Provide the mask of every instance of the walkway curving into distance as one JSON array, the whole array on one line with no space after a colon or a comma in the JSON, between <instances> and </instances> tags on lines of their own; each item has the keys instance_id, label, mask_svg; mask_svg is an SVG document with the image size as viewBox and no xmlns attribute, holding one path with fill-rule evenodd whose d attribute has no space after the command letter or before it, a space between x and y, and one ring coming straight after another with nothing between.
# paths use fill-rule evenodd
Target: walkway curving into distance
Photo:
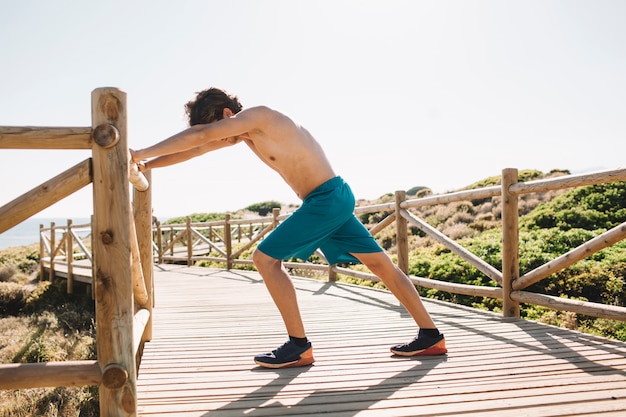
<instances>
[{"instance_id":1,"label":"walkway curving into distance","mask_svg":"<svg viewBox=\"0 0 626 417\"><path fill-rule=\"evenodd\" d=\"M155 268L155 306L153 321L153 340L145 345L138 380L139 416L195 416L199 417L290 416L370 417L401 416L626 416L626 344L559 328L521 320L506 320L495 314L435 301L424 300L434 319L446 336L449 352L447 356L415 359L393 357L388 350L391 345L411 340L417 332L413 322L389 292L294 277L308 335L313 343L316 363L311 367L271 370L256 367L252 359L255 354L272 350L287 340L283 325L258 272L232 271L158 264Z\"/></svg>"}]
</instances>

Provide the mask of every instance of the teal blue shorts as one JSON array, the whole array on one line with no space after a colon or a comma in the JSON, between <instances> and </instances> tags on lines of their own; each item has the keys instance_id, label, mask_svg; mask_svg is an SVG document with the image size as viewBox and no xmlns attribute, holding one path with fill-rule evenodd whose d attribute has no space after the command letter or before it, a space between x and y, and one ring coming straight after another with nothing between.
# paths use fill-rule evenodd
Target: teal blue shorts
<instances>
[{"instance_id":1,"label":"teal blue shorts","mask_svg":"<svg viewBox=\"0 0 626 417\"><path fill-rule=\"evenodd\" d=\"M349 262L354 263L359 263L358 259L350 254L383 252L381 248L370 233L354 215L355 198L350 188L341 177L335 177L316 188L304 200L302 206L293 213L286 219L265 239L259 244L258 249L265 254L275 259L284 260L295 258L306 260L319 248L330 264Z\"/></svg>"}]
</instances>

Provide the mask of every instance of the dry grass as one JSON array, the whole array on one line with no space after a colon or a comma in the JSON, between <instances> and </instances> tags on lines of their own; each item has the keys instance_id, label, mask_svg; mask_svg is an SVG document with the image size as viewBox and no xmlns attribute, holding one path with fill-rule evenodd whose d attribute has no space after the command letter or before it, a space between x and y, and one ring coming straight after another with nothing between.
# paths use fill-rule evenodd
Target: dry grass
<instances>
[{"instance_id":1,"label":"dry grass","mask_svg":"<svg viewBox=\"0 0 626 417\"><path fill-rule=\"evenodd\" d=\"M36 246L4 249L0 253L0 335L0 363L19 363L95 359L95 333L93 325L93 310L89 307L90 300L81 301L66 294L62 286L55 286L48 282L38 282L36 274L37 269ZM98 415L97 387L59 387L0 391L0 417L30 416L45 417L89 417Z\"/></svg>"}]
</instances>

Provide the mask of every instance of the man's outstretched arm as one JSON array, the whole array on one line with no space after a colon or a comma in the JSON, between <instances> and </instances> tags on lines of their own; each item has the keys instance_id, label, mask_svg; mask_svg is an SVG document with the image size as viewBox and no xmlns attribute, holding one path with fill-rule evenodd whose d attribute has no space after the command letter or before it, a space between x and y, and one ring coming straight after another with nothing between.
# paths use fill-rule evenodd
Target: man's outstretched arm
<instances>
[{"instance_id":1,"label":"man's outstretched arm","mask_svg":"<svg viewBox=\"0 0 626 417\"><path fill-rule=\"evenodd\" d=\"M146 161L142 161L141 150L130 150L133 162L138 163L138 165L142 171L149 169L163 167L180 163L209 152L239 143L241 141L228 138L206 143L202 145L179 152L168 154Z\"/></svg>"},{"instance_id":2,"label":"man's outstretched arm","mask_svg":"<svg viewBox=\"0 0 626 417\"><path fill-rule=\"evenodd\" d=\"M268 109L261 107L257 107L244 110L232 117L227 118L207 124L193 126L174 135L156 144L146 148L134 151L134 159L135 161L182 152L208 144L212 142L218 142L225 139L230 139L232 142L238 136L255 129L262 129L267 122Z\"/></svg>"}]
</instances>

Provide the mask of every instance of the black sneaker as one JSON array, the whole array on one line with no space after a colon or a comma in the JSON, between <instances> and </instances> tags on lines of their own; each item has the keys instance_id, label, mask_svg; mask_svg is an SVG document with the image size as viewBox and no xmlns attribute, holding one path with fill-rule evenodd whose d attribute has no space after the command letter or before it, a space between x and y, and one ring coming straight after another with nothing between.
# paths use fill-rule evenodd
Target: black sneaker
<instances>
[{"instance_id":1,"label":"black sneaker","mask_svg":"<svg viewBox=\"0 0 626 417\"><path fill-rule=\"evenodd\" d=\"M431 355L441 355L447 353L444 335L440 334L435 337L430 337L423 333L422 329L420 329L417 336L414 340L407 344L398 345L391 347L390 351L395 355L406 356Z\"/></svg>"},{"instance_id":2,"label":"black sneaker","mask_svg":"<svg viewBox=\"0 0 626 417\"><path fill-rule=\"evenodd\" d=\"M298 346L294 341L290 340L270 353L256 355L254 359L255 363L261 366L269 368L280 368L306 366L312 364L314 361L313 352L311 342L309 342L303 347Z\"/></svg>"}]
</instances>

